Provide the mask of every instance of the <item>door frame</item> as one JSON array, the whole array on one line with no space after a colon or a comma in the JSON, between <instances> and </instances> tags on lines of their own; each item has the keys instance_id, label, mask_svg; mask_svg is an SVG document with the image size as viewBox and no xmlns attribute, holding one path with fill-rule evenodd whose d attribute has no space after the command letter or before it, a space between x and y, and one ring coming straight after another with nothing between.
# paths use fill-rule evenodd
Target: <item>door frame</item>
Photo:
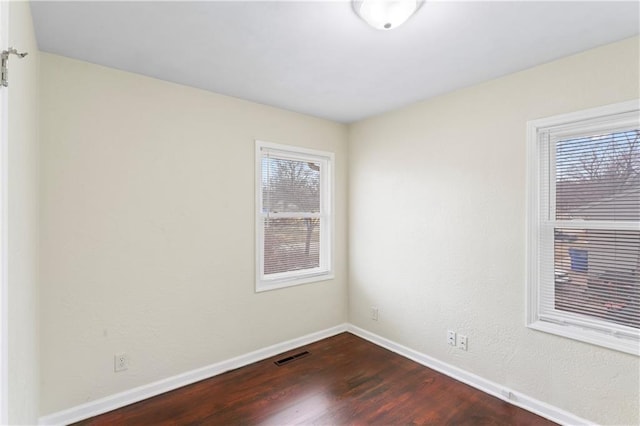
<instances>
[{"instance_id":1,"label":"door frame","mask_svg":"<svg viewBox=\"0 0 640 426\"><path fill-rule=\"evenodd\" d=\"M8 300L8 210L7 206L8 194L8 87L0 87L0 424L8 424ZM0 0L0 50L8 49L9 29L9 0Z\"/></svg>"}]
</instances>

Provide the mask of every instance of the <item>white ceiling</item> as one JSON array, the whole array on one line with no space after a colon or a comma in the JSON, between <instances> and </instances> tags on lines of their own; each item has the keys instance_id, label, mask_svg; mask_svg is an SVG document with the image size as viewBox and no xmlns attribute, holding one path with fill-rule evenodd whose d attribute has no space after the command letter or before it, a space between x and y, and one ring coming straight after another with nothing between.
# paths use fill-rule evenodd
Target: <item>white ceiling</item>
<instances>
[{"instance_id":1,"label":"white ceiling","mask_svg":"<svg viewBox=\"0 0 640 426\"><path fill-rule=\"evenodd\" d=\"M32 11L39 48L44 51L204 89L219 93L342 122L351 122L440 94L638 34L640 27L640 3L636 1L506 2L429 1L403 26L391 31L380 31L370 28L355 15L349 2L238 1L54 2L32 2Z\"/></svg>"}]
</instances>

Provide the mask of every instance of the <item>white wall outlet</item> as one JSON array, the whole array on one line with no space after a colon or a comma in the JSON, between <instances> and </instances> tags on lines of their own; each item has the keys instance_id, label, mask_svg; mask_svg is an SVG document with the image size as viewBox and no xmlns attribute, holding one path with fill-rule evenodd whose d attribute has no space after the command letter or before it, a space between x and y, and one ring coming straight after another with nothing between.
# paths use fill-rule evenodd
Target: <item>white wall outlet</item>
<instances>
[{"instance_id":1,"label":"white wall outlet","mask_svg":"<svg viewBox=\"0 0 640 426\"><path fill-rule=\"evenodd\" d=\"M379 315L378 308L374 306L372 306L371 309L371 319L375 321L378 321Z\"/></svg>"},{"instance_id":2,"label":"white wall outlet","mask_svg":"<svg viewBox=\"0 0 640 426\"><path fill-rule=\"evenodd\" d=\"M455 346L456 346L456 332L454 331L449 330L448 332L447 330L447 341L448 345Z\"/></svg>"},{"instance_id":3,"label":"white wall outlet","mask_svg":"<svg viewBox=\"0 0 640 426\"><path fill-rule=\"evenodd\" d=\"M462 335L458 335L458 345L461 350L467 351L467 336Z\"/></svg>"},{"instance_id":4,"label":"white wall outlet","mask_svg":"<svg viewBox=\"0 0 640 426\"><path fill-rule=\"evenodd\" d=\"M114 372L118 372L127 370L129 365L129 359L127 354L125 353L118 353L114 355Z\"/></svg>"}]
</instances>

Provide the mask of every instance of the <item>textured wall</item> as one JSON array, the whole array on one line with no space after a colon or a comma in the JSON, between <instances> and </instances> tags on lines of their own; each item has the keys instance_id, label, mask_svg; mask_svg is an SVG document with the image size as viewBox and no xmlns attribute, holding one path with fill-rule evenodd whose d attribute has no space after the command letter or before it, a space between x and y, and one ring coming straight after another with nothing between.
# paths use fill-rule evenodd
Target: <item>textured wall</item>
<instances>
[{"instance_id":1,"label":"textured wall","mask_svg":"<svg viewBox=\"0 0 640 426\"><path fill-rule=\"evenodd\" d=\"M346 126L318 119L57 56L42 53L41 72L41 318L42 416L50 413L343 323L346 319ZM256 294L254 290L254 138L336 152L336 279ZM131 365L127 372L113 373L113 354L120 351L129 353Z\"/></svg>"},{"instance_id":2,"label":"textured wall","mask_svg":"<svg viewBox=\"0 0 640 426\"><path fill-rule=\"evenodd\" d=\"M10 86L8 90L8 186L7 202L8 214L8 326L8 419L10 424L36 424L38 415L38 340L37 336L38 314L37 260L38 216L37 204L38 200L38 102L37 77L39 56L33 30L29 2L9 2L9 45L30 54L23 59L10 58Z\"/></svg>"},{"instance_id":3,"label":"textured wall","mask_svg":"<svg viewBox=\"0 0 640 426\"><path fill-rule=\"evenodd\" d=\"M634 38L475 86L355 124L350 128L349 151L349 263L350 321L356 325L478 375L601 424L639 424L639 361L636 357L525 328L525 271L526 121L640 97L639 40ZM469 337L469 351L465 352L446 345L446 331L450 328ZM379 307L379 322L369 320L371 305Z\"/></svg>"}]
</instances>

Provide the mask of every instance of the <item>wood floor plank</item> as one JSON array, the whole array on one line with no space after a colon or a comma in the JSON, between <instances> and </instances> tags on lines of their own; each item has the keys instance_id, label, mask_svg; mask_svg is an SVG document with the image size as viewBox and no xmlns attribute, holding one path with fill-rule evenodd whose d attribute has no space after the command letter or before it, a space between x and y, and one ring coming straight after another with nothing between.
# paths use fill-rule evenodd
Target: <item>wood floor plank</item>
<instances>
[{"instance_id":1,"label":"wood floor plank","mask_svg":"<svg viewBox=\"0 0 640 426\"><path fill-rule=\"evenodd\" d=\"M343 333L288 352L81 422L76 425L376 425L523 425L553 425L554 423L489 395L348 333ZM275 361L306 350L311 354L280 366L274 365Z\"/></svg>"}]
</instances>

